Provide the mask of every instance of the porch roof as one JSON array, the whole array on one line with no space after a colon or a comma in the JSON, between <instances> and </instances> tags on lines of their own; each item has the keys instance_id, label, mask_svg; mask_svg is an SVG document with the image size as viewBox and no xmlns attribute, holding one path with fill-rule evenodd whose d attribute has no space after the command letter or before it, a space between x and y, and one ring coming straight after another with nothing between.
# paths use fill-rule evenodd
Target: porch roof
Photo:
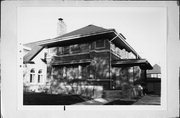
<instances>
[{"instance_id":1,"label":"porch roof","mask_svg":"<svg viewBox=\"0 0 180 118\"><path fill-rule=\"evenodd\" d=\"M112 66L115 67L123 67L127 66L125 67L130 66L128 67L135 66L140 66L141 69L149 69L147 70L153 69L153 68L149 62L145 59L121 59L123 60L113 61L112 62Z\"/></svg>"}]
</instances>

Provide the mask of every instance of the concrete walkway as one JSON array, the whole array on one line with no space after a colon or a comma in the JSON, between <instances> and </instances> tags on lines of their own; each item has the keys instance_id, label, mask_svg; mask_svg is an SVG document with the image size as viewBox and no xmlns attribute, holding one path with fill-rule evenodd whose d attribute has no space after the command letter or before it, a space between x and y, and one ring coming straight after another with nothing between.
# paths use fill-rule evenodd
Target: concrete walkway
<instances>
[{"instance_id":1,"label":"concrete walkway","mask_svg":"<svg viewBox=\"0 0 180 118\"><path fill-rule=\"evenodd\" d=\"M132 99L126 99L112 98L98 98L91 100L79 103L73 105L129 105L133 103L134 102L136 102L136 100Z\"/></svg>"},{"instance_id":2,"label":"concrete walkway","mask_svg":"<svg viewBox=\"0 0 180 118\"><path fill-rule=\"evenodd\" d=\"M154 95L146 95L144 96L135 103L132 105L160 105L160 96Z\"/></svg>"},{"instance_id":3,"label":"concrete walkway","mask_svg":"<svg viewBox=\"0 0 180 118\"><path fill-rule=\"evenodd\" d=\"M132 101L130 102L134 101L135 103L131 105L160 105L160 97L155 95L146 95L144 96L140 99L136 101L137 100L132 100L132 99L130 100L126 99L112 98L98 98L94 99L79 103L75 104L72 105L104 105L110 103L114 101L116 101L120 100L119 101L119 104L118 101L117 104L112 104L115 105L119 105L123 104L121 103L120 102L124 102L123 101L128 103L128 100L129 102Z\"/></svg>"},{"instance_id":4,"label":"concrete walkway","mask_svg":"<svg viewBox=\"0 0 180 118\"><path fill-rule=\"evenodd\" d=\"M116 99L105 98L107 99L103 98L98 98L91 100L79 103L73 105L102 105L106 104L115 100Z\"/></svg>"}]
</instances>

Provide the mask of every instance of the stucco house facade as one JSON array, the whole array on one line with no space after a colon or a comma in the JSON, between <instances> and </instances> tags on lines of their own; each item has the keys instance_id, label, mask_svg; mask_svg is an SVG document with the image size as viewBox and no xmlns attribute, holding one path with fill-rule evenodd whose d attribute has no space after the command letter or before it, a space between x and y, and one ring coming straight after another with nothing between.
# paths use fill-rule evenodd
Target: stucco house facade
<instances>
[{"instance_id":1,"label":"stucco house facade","mask_svg":"<svg viewBox=\"0 0 180 118\"><path fill-rule=\"evenodd\" d=\"M45 87L48 92L54 94L83 94L81 95L92 93L90 96L100 97L102 95L102 91L109 90L119 90L126 94L128 89L132 92L128 96L135 96L136 90L136 81L144 81L146 77L146 70L153 69L151 65L146 59L142 59L137 53L126 41L126 39L123 35L116 32L115 29L107 29L93 25L89 25L79 29L62 35L55 38L25 44L25 46L33 48L24 56L24 66L28 71L24 78L28 81L32 81L31 69L37 68L35 72L37 77L36 83L40 82L39 81L38 70L42 69L44 80L43 78L42 83ZM42 90L37 87L35 91ZM31 84L26 85L31 87Z\"/></svg>"}]
</instances>

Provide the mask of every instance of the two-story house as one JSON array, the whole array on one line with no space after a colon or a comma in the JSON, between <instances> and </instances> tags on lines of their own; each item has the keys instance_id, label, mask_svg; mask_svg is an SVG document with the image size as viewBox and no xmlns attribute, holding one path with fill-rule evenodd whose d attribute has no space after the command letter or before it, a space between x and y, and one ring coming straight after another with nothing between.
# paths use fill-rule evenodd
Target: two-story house
<instances>
[{"instance_id":1,"label":"two-story house","mask_svg":"<svg viewBox=\"0 0 180 118\"><path fill-rule=\"evenodd\" d=\"M116 89L124 91L128 89L132 89L135 88L134 82L138 80L143 81L146 77L146 69L152 69L152 67L148 61L141 58L133 48L126 42L126 38L121 34L119 34L113 29L107 29L93 25L89 25L79 29L65 34L52 39L45 40L26 44L28 46L36 45L38 48L28 53L30 58L24 58L26 64L31 63L34 58L42 51L40 50L45 50L44 57L41 61L46 64L47 68L47 75L46 82L49 82L50 84L51 91L55 91L58 93L62 93L69 90L72 90L72 88L77 88L77 94L84 90L82 88L86 86L100 86L104 90L112 90ZM77 86L84 86L78 89Z\"/></svg>"}]
</instances>

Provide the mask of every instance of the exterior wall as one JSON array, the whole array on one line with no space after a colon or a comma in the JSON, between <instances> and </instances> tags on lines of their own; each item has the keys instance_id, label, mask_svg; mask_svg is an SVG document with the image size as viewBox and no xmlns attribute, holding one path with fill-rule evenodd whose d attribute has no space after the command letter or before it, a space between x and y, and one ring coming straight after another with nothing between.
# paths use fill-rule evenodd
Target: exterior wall
<instances>
[{"instance_id":1,"label":"exterior wall","mask_svg":"<svg viewBox=\"0 0 180 118\"><path fill-rule=\"evenodd\" d=\"M147 93L150 94L161 95L161 81L148 81L147 84Z\"/></svg>"},{"instance_id":2,"label":"exterior wall","mask_svg":"<svg viewBox=\"0 0 180 118\"><path fill-rule=\"evenodd\" d=\"M116 47L113 49L108 40L104 39L104 44L102 41L103 39L100 40L95 41L83 44L77 44L69 46L61 47L56 47L45 49L40 53L32 60L36 64L28 64L24 65L26 69L24 73L26 73L24 81L29 90L38 92L42 91L47 92L53 94L78 94L83 95L89 97L102 97L103 90L118 89L123 91L122 93L123 97L133 97L137 96L138 87L134 83L142 78L144 72L138 67L117 67L119 68L111 67L111 60L128 59L136 58L135 55L128 56L129 53L124 50L122 51ZM41 84L36 82L34 83L29 83L30 75L30 69L35 68L36 72L36 79L37 77L37 69L43 69L43 74L44 80ZM46 58L46 64L40 59ZM85 60L85 63L77 63L78 61L82 62L82 60ZM86 59L91 61L86 64Z\"/></svg>"},{"instance_id":3,"label":"exterior wall","mask_svg":"<svg viewBox=\"0 0 180 118\"><path fill-rule=\"evenodd\" d=\"M139 85L141 84L137 82L140 81L141 81L145 78L142 76L144 72L137 66L133 66L135 67L113 67L112 70L112 78L114 81L114 83L113 84L115 89L122 90L122 96L120 96L126 98L130 97L128 98L133 98L139 96L138 93L139 95L138 91L139 93Z\"/></svg>"},{"instance_id":4,"label":"exterior wall","mask_svg":"<svg viewBox=\"0 0 180 118\"><path fill-rule=\"evenodd\" d=\"M69 94L82 94L89 97L101 97L103 88L104 89L108 89L109 87L109 81L106 80L109 79L109 59L107 56L108 52L92 52L89 54L90 59L92 59L91 63L87 64L80 64L74 65L76 64L61 66L55 66L49 65L48 68L48 75L50 75L48 80L50 80L50 88L49 92L51 93L58 94L64 93Z\"/></svg>"},{"instance_id":5,"label":"exterior wall","mask_svg":"<svg viewBox=\"0 0 180 118\"><path fill-rule=\"evenodd\" d=\"M44 57L44 52L45 54L46 50L42 50L32 61L35 63L33 64L25 64L23 65L24 69L23 74L23 79L25 91L28 91L41 92L42 86L43 88L46 84L46 80L47 66L41 59L45 58ZM34 69L35 71L34 76L35 74L33 82L30 82L30 79L31 69ZM41 79L39 83L38 81L38 77L39 73L37 72L40 70L42 70L41 77Z\"/></svg>"},{"instance_id":6,"label":"exterior wall","mask_svg":"<svg viewBox=\"0 0 180 118\"><path fill-rule=\"evenodd\" d=\"M114 60L125 59L134 59L137 57L130 52L129 54L124 48L123 50L117 49L117 46L113 51L112 47L108 41L109 40L104 40L104 43L102 47L97 47L96 41L86 44L87 47L82 47L85 49L82 49L81 44L75 45L80 49L73 52L73 50L69 48L69 53L64 54L63 51L64 49L61 47L52 48L55 50L53 52L49 52L51 53L51 57L49 58L47 76L49 81L49 85L50 87L49 92L52 93L56 94L63 93L70 94L68 93L75 94L84 94L85 89L89 90L90 93L94 93L91 96L91 97L97 92L92 92L96 89L91 89L87 87L93 86L97 88L101 88L103 90L108 90L114 88L114 89L118 89L123 91L123 93L122 93L124 97L134 97L138 95L138 89L139 89L136 84L135 86L134 82L140 80L144 77L143 74L144 72L138 67L122 67L120 68L110 67L110 61ZM90 63L78 64L72 63L75 61L79 60L83 60L84 59L90 59L91 61ZM73 64L67 65L62 63L71 63ZM53 67L53 63L57 65ZM71 48L72 46L73 45L69 46ZM111 50L111 54L110 56L110 52ZM81 92L79 91L81 88ZM100 42L99 45L101 45Z\"/></svg>"},{"instance_id":7,"label":"exterior wall","mask_svg":"<svg viewBox=\"0 0 180 118\"><path fill-rule=\"evenodd\" d=\"M90 81L92 81L92 83L96 85L100 85L104 87L104 89L110 89L110 85L109 81L110 77L110 70L109 57L109 53L108 51L106 52L97 52L99 53L95 52L97 53L93 52L91 53L92 59L93 59L90 65Z\"/></svg>"},{"instance_id":8,"label":"exterior wall","mask_svg":"<svg viewBox=\"0 0 180 118\"><path fill-rule=\"evenodd\" d=\"M87 96L91 97L95 96L98 97L97 95L101 96L102 92L103 89L108 89L109 87L109 81L106 80L109 79L109 51L107 50L109 45L106 39L103 47L96 47L96 43L94 42L89 43L86 48L82 49L81 48L79 52L73 52L71 49L69 54L65 54L59 53L58 52L59 49L54 50L54 56L50 57L48 62L47 75L49 82L50 88L48 92L56 94L57 93L63 93L70 94L68 93L75 94L84 94L84 91L86 91ZM79 60L83 60L84 59L90 59L91 61L90 63L86 64L87 63L81 64L59 65L55 66L54 67L52 63L59 63L61 64L70 62L69 63ZM89 93L93 93L91 95L87 94ZM81 89L81 92L77 90ZM101 94L97 94L97 92L101 93Z\"/></svg>"}]
</instances>

